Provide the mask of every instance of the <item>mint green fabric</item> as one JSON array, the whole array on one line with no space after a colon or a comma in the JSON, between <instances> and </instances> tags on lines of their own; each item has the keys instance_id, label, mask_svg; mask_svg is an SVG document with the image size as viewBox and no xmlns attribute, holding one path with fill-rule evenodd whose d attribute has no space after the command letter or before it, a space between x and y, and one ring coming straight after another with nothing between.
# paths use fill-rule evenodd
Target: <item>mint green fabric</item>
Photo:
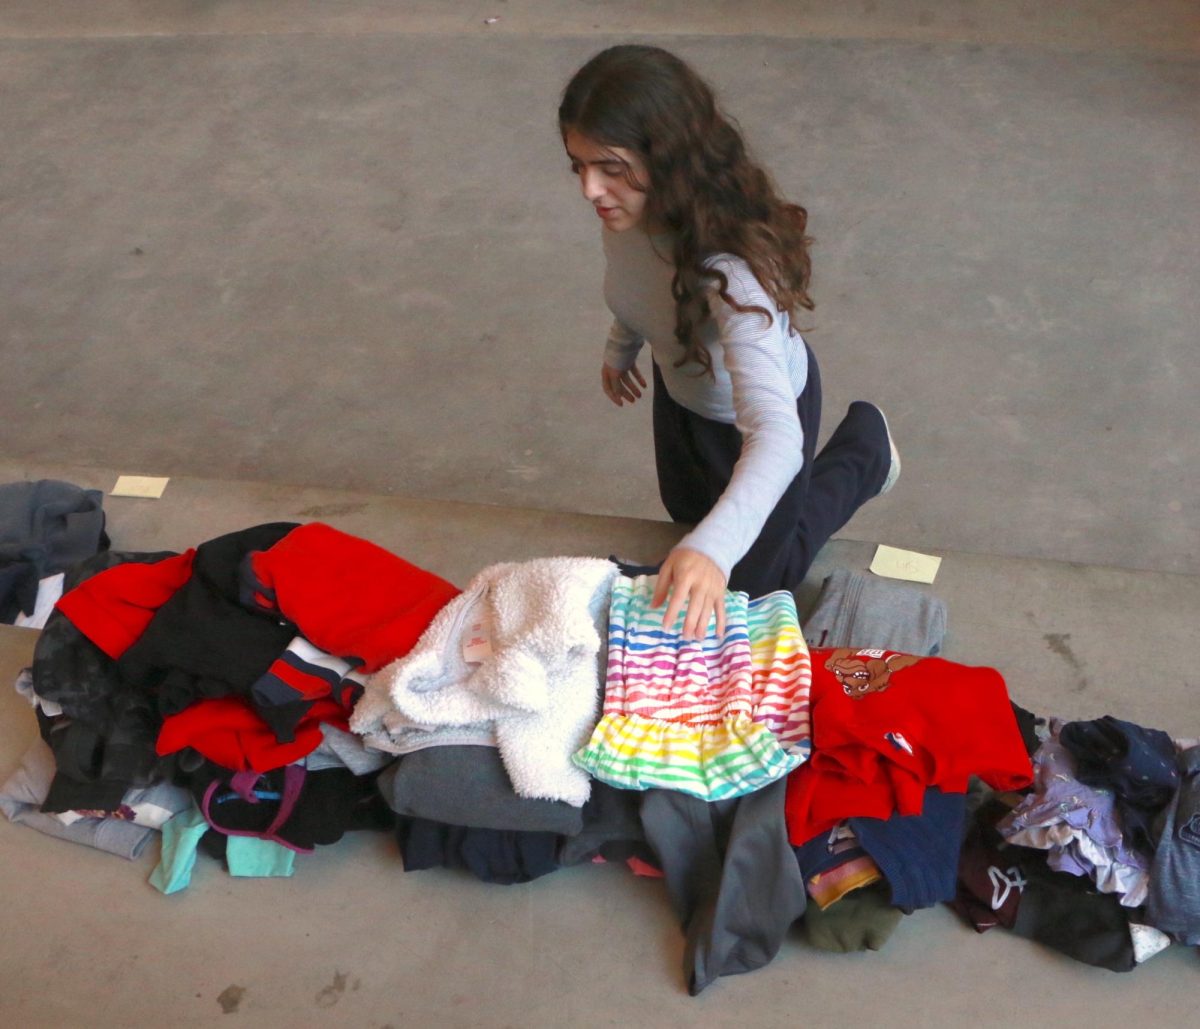
<instances>
[{"instance_id":1,"label":"mint green fabric","mask_svg":"<svg viewBox=\"0 0 1200 1029\"><path fill-rule=\"evenodd\" d=\"M162 851L159 863L149 877L149 883L165 894L180 892L189 886L200 840L211 827L197 806L193 806L164 823L162 831ZM230 875L241 877L292 877L296 852L273 841L255 837L231 836L227 840L226 861Z\"/></svg>"},{"instance_id":2,"label":"mint green fabric","mask_svg":"<svg viewBox=\"0 0 1200 1029\"><path fill-rule=\"evenodd\" d=\"M149 877L149 883L167 895L186 889L189 885L196 858L196 852L200 839L210 827L199 809L194 805L165 822L162 831L162 849L159 863Z\"/></svg>"},{"instance_id":3,"label":"mint green fabric","mask_svg":"<svg viewBox=\"0 0 1200 1029\"><path fill-rule=\"evenodd\" d=\"M257 837L231 836L227 840L226 861L230 875L241 877L289 877L293 875L296 852L273 841Z\"/></svg>"}]
</instances>

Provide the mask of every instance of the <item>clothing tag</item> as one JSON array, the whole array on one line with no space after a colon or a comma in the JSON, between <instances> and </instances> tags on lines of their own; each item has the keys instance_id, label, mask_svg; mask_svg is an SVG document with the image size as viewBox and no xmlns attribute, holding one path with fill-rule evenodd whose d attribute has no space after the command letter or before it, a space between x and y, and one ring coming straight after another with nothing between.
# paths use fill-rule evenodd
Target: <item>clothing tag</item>
<instances>
[{"instance_id":1,"label":"clothing tag","mask_svg":"<svg viewBox=\"0 0 1200 1029\"><path fill-rule=\"evenodd\" d=\"M880 544L869 568L872 573L886 577L924 583L933 583L941 562L941 557L895 548Z\"/></svg>"},{"instance_id":2,"label":"clothing tag","mask_svg":"<svg viewBox=\"0 0 1200 1029\"><path fill-rule=\"evenodd\" d=\"M464 661L478 663L492 656L491 637L491 619L486 609L482 609L479 614L467 624L462 640L462 650Z\"/></svg>"},{"instance_id":3,"label":"clothing tag","mask_svg":"<svg viewBox=\"0 0 1200 1029\"><path fill-rule=\"evenodd\" d=\"M162 826L174 816L175 812L165 807L149 802L142 802L131 806L135 816L133 820L139 826L162 830Z\"/></svg>"},{"instance_id":4,"label":"clothing tag","mask_svg":"<svg viewBox=\"0 0 1200 1029\"><path fill-rule=\"evenodd\" d=\"M120 475L116 484L110 492L110 496L120 496L153 499L160 499L170 478Z\"/></svg>"}]
</instances>

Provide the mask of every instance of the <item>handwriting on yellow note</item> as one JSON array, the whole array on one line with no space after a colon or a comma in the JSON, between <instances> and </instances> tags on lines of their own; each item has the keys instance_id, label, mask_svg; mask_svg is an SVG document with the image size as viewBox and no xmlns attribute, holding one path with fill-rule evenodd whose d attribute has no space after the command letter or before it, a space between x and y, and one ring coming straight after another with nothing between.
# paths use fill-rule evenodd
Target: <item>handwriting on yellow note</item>
<instances>
[{"instance_id":1,"label":"handwriting on yellow note","mask_svg":"<svg viewBox=\"0 0 1200 1029\"><path fill-rule=\"evenodd\" d=\"M883 545L879 545L870 566L870 571L881 576L910 581L925 583L933 583L941 563L941 557L924 554Z\"/></svg>"},{"instance_id":2,"label":"handwriting on yellow note","mask_svg":"<svg viewBox=\"0 0 1200 1029\"><path fill-rule=\"evenodd\" d=\"M113 496L134 497L140 498L155 499L161 498L170 478L120 475L109 495Z\"/></svg>"}]
</instances>

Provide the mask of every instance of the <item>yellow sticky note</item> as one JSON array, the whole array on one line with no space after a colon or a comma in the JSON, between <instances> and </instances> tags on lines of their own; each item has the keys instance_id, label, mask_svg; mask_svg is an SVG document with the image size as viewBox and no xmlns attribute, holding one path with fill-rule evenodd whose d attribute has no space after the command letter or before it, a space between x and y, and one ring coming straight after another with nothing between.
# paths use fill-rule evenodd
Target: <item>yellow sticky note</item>
<instances>
[{"instance_id":1,"label":"yellow sticky note","mask_svg":"<svg viewBox=\"0 0 1200 1029\"><path fill-rule=\"evenodd\" d=\"M933 583L941 562L941 557L933 556L883 545L879 545L870 567L870 571L881 576L910 581L925 583Z\"/></svg>"},{"instance_id":2,"label":"yellow sticky note","mask_svg":"<svg viewBox=\"0 0 1200 1029\"><path fill-rule=\"evenodd\" d=\"M167 477L154 477L121 475L110 492L110 496L118 496L157 499L161 497L169 481Z\"/></svg>"}]
</instances>

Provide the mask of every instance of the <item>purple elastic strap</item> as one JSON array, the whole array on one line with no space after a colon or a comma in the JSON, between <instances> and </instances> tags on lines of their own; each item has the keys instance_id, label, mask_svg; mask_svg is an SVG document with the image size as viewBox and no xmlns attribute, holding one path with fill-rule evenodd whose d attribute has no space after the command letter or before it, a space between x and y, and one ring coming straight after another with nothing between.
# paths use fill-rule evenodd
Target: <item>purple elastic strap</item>
<instances>
[{"instance_id":1,"label":"purple elastic strap","mask_svg":"<svg viewBox=\"0 0 1200 1029\"><path fill-rule=\"evenodd\" d=\"M221 784L216 779L205 790L201 806L202 813L209 825L218 832L228 836L256 837L266 839L299 853L311 853L314 848L299 846L279 837L277 833L291 816L302 789L306 774L304 769L297 765L286 765L284 771L284 785L278 810L275 817L267 828L261 832L225 828L215 823L211 813L212 799ZM261 776L252 771L239 771L231 778L230 785L241 797L251 803L260 803L253 791Z\"/></svg>"}]
</instances>

